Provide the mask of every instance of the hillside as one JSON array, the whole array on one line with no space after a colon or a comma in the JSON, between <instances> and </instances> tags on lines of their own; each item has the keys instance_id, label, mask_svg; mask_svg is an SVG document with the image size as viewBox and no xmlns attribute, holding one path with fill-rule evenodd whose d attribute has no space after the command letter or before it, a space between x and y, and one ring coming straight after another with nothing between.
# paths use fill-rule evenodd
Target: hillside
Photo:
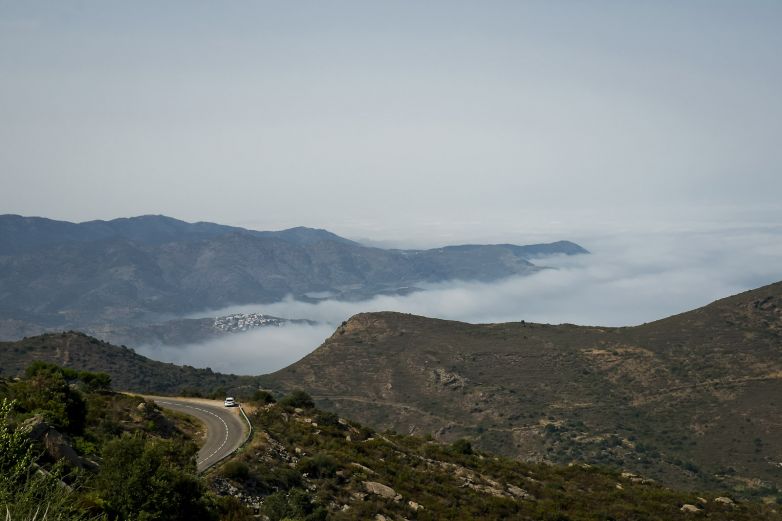
<instances>
[{"instance_id":1,"label":"hillside","mask_svg":"<svg viewBox=\"0 0 782 521\"><path fill-rule=\"evenodd\" d=\"M241 521L261 518L269 521L438 520L662 521L691 519L693 515L724 521L779 519L778 505L740 500L716 493L676 491L635 474L585 465L557 466L524 463L475 451L464 439L448 445L424 438L376 432L357 423L317 409L307 395L296 391L277 402L267 393L257 392L255 401L245 403L255 435L238 452L204 474L197 474L196 453L203 426L191 416L161 408L142 397L112 392L105 374L71 370L39 362L28 367L22 377L9 382L0 378L0 507L10 519L37 519L43 505L46 519L81 521L88 519L130 520L135 519Z\"/></svg>"},{"instance_id":2,"label":"hillside","mask_svg":"<svg viewBox=\"0 0 782 521\"><path fill-rule=\"evenodd\" d=\"M289 295L301 300L314 300L313 294L343 299L362 299L379 294L415 291L417 284L457 279L490 281L510 276L533 273L541 268L529 260L544 254L574 254L587 253L581 246L565 241L542 245L470 245L424 250L390 250L366 247L323 230L296 228L275 232L254 231L208 223L188 223L163 216L148 216L77 224L38 218L0 215L0 339L13 339L45 331L145 325L178 316L231 305L277 301Z\"/></svg>"},{"instance_id":3,"label":"hillside","mask_svg":"<svg viewBox=\"0 0 782 521\"><path fill-rule=\"evenodd\" d=\"M304 405L294 408L288 396L278 403L261 407L250 417L256 433L253 441L231 461L208 478L213 490L239 498L274 521L286 519L351 521L434 520L627 521L664 521L699 518L734 520L779 519L777 506L740 501L715 493L676 491L631 473L585 465L557 466L520 462L474 451L464 439L448 445L418 437L375 432L351 421Z\"/></svg>"},{"instance_id":4,"label":"hillside","mask_svg":"<svg viewBox=\"0 0 782 521\"><path fill-rule=\"evenodd\" d=\"M74 369L109 373L115 389L152 394L212 393L220 389L236 392L244 388L255 389L255 381L252 377L219 374L208 369L200 369L155 361L137 354L131 349L110 344L77 332L65 332L40 335L13 342L0 342L0 377L10 378L21 375L27 366L34 361L43 361Z\"/></svg>"},{"instance_id":5,"label":"hillside","mask_svg":"<svg viewBox=\"0 0 782 521\"><path fill-rule=\"evenodd\" d=\"M617 328L521 323L475 325L394 313L362 313L345 322L322 346L298 363L264 378L265 385L281 389L304 388L325 408L381 429L390 428L403 433L431 434L444 441L466 436L481 448L532 461L584 461L620 467L679 486L731 488L742 494L773 497L782 485L782 438L779 433L782 404L782 282L715 302L703 308L638 327Z\"/></svg>"}]
</instances>

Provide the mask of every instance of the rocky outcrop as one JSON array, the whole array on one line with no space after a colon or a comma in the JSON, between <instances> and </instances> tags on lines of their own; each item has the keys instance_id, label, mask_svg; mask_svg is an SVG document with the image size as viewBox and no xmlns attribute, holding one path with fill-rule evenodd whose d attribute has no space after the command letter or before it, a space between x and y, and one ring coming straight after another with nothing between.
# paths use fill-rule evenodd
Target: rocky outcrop
<instances>
[{"instance_id":1,"label":"rocky outcrop","mask_svg":"<svg viewBox=\"0 0 782 521\"><path fill-rule=\"evenodd\" d=\"M98 465L93 462L80 457L72 447L68 438L48 424L44 419L42 415L35 415L27 420L20 426L20 430L26 433L29 439L39 444L44 448L46 455L54 461L64 460L69 465L75 467L91 469L96 469Z\"/></svg>"}]
</instances>

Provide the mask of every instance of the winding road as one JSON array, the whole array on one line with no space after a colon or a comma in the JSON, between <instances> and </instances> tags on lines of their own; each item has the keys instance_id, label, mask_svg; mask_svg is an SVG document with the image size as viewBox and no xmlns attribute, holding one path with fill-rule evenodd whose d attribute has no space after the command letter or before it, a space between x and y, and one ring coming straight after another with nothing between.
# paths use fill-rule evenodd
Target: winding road
<instances>
[{"instance_id":1,"label":"winding road","mask_svg":"<svg viewBox=\"0 0 782 521\"><path fill-rule=\"evenodd\" d=\"M249 435L249 427L238 407L228 408L224 407L222 401L188 398L158 397L149 397L160 407L195 417L206 426L206 436L197 456L197 468L200 473L218 462L242 445Z\"/></svg>"}]
</instances>

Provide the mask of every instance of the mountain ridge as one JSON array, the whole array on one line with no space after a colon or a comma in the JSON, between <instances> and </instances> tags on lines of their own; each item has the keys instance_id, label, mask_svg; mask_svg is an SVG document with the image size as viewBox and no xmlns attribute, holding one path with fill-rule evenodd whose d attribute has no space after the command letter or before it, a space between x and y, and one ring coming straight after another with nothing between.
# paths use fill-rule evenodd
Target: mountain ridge
<instances>
[{"instance_id":1,"label":"mountain ridge","mask_svg":"<svg viewBox=\"0 0 782 521\"><path fill-rule=\"evenodd\" d=\"M93 220L76 223L35 216L23 216L16 214L0 214L0 254L18 253L34 251L38 248L70 242L87 242L115 237L119 237L144 244L155 244L185 240L195 240L233 233L245 234L258 237L276 237L296 243L307 243L319 240L334 240L348 244L356 243L326 230L301 226L275 231L262 231L202 221L192 223L159 214L117 218L109 220Z\"/></svg>"},{"instance_id":2,"label":"mountain ridge","mask_svg":"<svg viewBox=\"0 0 782 521\"><path fill-rule=\"evenodd\" d=\"M324 230L299 227L277 232L255 231L209 223L187 223L163 216L150 216L75 224L47 219L0 215L0 338L10 339L21 331L29 332L62 329L102 329L108 326L135 326L161 322L161 315L169 318L233 305L270 303L289 297L312 302L311 294L324 293L341 300L360 300L383 294L401 294L419 290L419 284L455 280L492 281L507 277L534 273L543 268L530 261L544 252L571 255L589 253L574 243L562 242L545 245L476 245L428 250L388 250L363 246Z\"/></svg>"}]
</instances>

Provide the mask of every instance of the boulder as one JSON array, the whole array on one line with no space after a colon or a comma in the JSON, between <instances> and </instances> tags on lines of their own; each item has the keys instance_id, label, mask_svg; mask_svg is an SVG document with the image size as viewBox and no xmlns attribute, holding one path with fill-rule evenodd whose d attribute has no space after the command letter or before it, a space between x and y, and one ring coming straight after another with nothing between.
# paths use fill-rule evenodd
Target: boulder
<instances>
[{"instance_id":1,"label":"boulder","mask_svg":"<svg viewBox=\"0 0 782 521\"><path fill-rule=\"evenodd\" d=\"M49 424L44 419L42 415L35 415L22 423L19 428L22 432L26 433L31 440L40 441L50 428Z\"/></svg>"},{"instance_id":2,"label":"boulder","mask_svg":"<svg viewBox=\"0 0 782 521\"><path fill-rule=\"evenodd\" d=\"M508 492L515 497L521 499L534 499L533 496L523 489L512 484L508 484L507 487Z\"/></svg>"},{"instance_id":3,"label":"boulder","mask_svg":"<svg viewBox=\"0 0 782 521\"><path fill-rule=\"evenodd\" d=\"M388 486L381 483L370 481L364 481L363 484L366 490L370 493L375 494L388 499L393 499L397 497L396 491L392 488Z\"/></svg>"},{"instance_id":4,"label":"boulder","mask_svg":"<svg viewBox=\"0 0 782 521\"><path fill-rule=\"evenodd\" d=\"M46 451L50 455L53 460L58 461L63 459L69 464L73 466L85 466L82 460L73 448L69 444L61 433L54 429L50 429L43 437L42 441Z\"/></svg>"},{"instance_id":5,"label":"boulder","mask_svg":"<svg viewBox=\"0 0 782 521\"><path fill-rule=\"evenodd\" d=\"M44 419L42 415L35 415L21 424L20 429L23 432L33 441L41 444L45 450L46 454L54 461L64 460L69 465L77 467L94 469L98 467L95 463L80 457L73 448L66 437L47 423Z\"/></svg>"}]
</instances>

